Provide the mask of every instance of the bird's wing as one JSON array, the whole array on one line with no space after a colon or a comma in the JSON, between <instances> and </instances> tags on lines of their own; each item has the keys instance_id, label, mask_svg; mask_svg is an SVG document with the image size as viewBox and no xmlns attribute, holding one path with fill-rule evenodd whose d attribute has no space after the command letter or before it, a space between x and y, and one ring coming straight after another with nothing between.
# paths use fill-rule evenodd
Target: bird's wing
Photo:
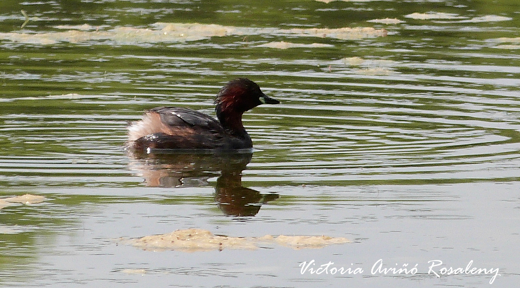
<instances>
[{"instance_id":1,"label":"bird's wing","mask_svg":"<svg viewBox=\"0 0 520 288\"><path fill-rule=\"evenodd\" d=\"M210 116L197 111L185 108L173 107L157 107L148 111L153 112L159 114L163 123L164 124L172 128L181 128L183 127L197 129L197 128L213 130L219 131L223 129L220 123L214 118Z\"/></svg>"}]
</instances>

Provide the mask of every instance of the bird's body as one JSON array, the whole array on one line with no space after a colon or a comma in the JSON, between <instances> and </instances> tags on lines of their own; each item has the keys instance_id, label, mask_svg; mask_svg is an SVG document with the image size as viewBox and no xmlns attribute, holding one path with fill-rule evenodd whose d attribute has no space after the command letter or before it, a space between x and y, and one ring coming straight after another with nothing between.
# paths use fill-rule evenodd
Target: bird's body
<instances>
[{"instance_id":1,"label":"bird's body","mask_svg":"<svg viewBox=\"0 0 520 288\"><path fill-rule=\"evenodd\" d=\"M228 83L221 89L216 98L216 112L218 120L208 115L191 109L175 107L158 107L146 111L141 120L132 123L128 128L128 147L135 151L143 151L149 148L157 149L208 150L234 150L248 148L252 148L252 140L242 124L242 117L243 113L263 103L276 104L280 102L267 96L262 92L257 84L250 80L243 78L239 78Z\"/></svg>"}]
</instances>

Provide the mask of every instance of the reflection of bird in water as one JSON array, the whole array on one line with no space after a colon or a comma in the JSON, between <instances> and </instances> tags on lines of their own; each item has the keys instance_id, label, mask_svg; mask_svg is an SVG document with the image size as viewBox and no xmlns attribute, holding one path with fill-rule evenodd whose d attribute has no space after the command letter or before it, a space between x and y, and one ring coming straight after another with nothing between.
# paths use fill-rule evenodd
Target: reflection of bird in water
<instances>
[{"instance_id":1,"label":"reflection of bird in water","mask_svg":"<svg viewBox=\"0 0 520 288\"><path fill-rule=\"evenodd\" d=\"M255 216L259 211L262 204L275 200L279 198L279 194L266 194L262 195L258 191L248 188L242 186L241 179L242 175L240 174L230 173L223 171L222 175L217 180L217 184L215 188L215 199L219 207L226 215L239 216Z\"/></svg>"},{"instance_id":2,"label":"reflection of bird in water","mask_svg":"<svg viewBox=\"0 0 520 288\"><path fill-rule=\"evenodd\" d=\"M191 154L186 153L149 154L147 158L142 158L143 155L129 154L135 160L130 163L130 169L139 172L140 176L144 177L146 185L154 187L188 187L209 186L208 178L218 176L215 192L215 198L219 207L226 215L235 216L253 216L257 214L262 204L278 199L278 194L267 194L263 195L258 191L241 186L242 172L251 161L252 153L217 153L211 154L195 153Z\"/></svg>"}]
</instances>

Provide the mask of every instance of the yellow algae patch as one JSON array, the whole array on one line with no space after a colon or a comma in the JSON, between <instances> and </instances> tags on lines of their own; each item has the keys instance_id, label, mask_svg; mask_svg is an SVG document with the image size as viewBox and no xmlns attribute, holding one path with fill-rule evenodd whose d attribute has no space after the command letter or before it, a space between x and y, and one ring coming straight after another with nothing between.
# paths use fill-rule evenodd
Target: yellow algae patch
<instances>
[{"instance_id":1,"label":"yellow algae patch","mask_svg":"<svg viewBox=\"0 0 520 288\"><path fill-rule=\"evenodd\" d=\"M54 44L57 42L56 41L52 39L51 40L47 33L39 34L31 34L11 32L9 33L0 33L0 39L7 40L9 40L13 42L16 42L28 44L34 44L47 45Z\"/></svg>"},{"instance_id":2,"label":"yellow algae patch","mask_svg":"<svg viewBox=\"0 0 520 288\"><path fill-rule=\"evenodd\" d=\"M130 45L142 43L165 43L195 41L214 37L256 35L272 35L293 37L298 36L342 39L340 40L384 37L388 32L384 29L376 29L369 27L348 28L348 27L331 29L323 28L289 29L237 27L212 24L186 23L155 23L149 28L117 27L106 31L101 31L89 25L65 26L56 26L57 29L70 29L66 31L58 31L38 33L26 33L16 32L0 33L0 40L9 40L15 42L30 44L50 45L62 42L69 43L81 43L102 44L111 43L119 45Z\"/></svg>"},{"instance_id":3,"label":"yellow algae patch","mask_svg":"<svg viewBox=\"0 0 520 288\"><path fill-rule=\"evenodd\" d=\"M476 17L475 17L471 19L458 21L457 23L475 23L494 22L507 21L512 20L512 18L503 16L491 15L484 15L486 16Z\"/></svg>"},{"instance_id":4,"label":"yellow algae patch","mask_svg":"<svg viewBox=\"0 0 520 288\"><path fill-rule=\"evenodd\" d=\"M509 44L511 45L498 45L492 48L501 49L508 49L513 50L520 49L520 45L513 45Z\"/></svg>"},{"instance_id":5,"label":"yellow algae patch","mask_svg":"<svg viewBox=\"0 0 520 288\"><path fill-rule=\"evenodd\" d=\"M315 0L318 2L328 3L337 1L348 2L370 2L375 0Z\"/></svg>"},{"instance_id":6,"label":"yellow algae patch","mask_svg":"<svg viewBox=\"0 0 520 288\"><path fill-rule=\"evenodd\" d=\"M142 43L151 43L172 42L193 41L215 36L225 36L225 30L223 26L215 25L189 24L168 24L158 23L154 25L159 29L136 28L130 27L119 27L106 31L89 31L89 26L79 30L74 29L61 32L51 32L32 34L14 32L8 33L0 33L0 39L4 39L22 43L47 45L62 42L69 43L102 42L109 41L121 45L128 45Z\"/></svg>"},{"instance_id":7,"label":"yellow algae patch","mask_svg":"<svg viewBox=\"0 0 520 288\"><path fill-rule=\"evenodd\" d=\"M393 24L398 24L406 22L405 21L400 20L396 18L386 18L382 19L377 19L369 20L366 22L377 23L390 25Z\"/></svg>"},{"instance_id":8,"label":"yellow algae patch","mask_svg":"<svg viewBox=\"0 0 520 288\"><path fill-rule=\"evenodd\" d=\"M10 206L15 203L19 203L27 205L36 204L41 203L47 199L43 196L34 195L30 194L24 194L26 195L12 197L8 198L0 199L0 209L4 208L5 207Z\"/></svg>"},{"instance_id":9,"label":"yellow algae patch","mask_svg":"<svg viewBox=\"0 0 520 288\"><path fill-rule=\"evenodd\" d=\"M419 20L423 20L444 19L462 19L467 18L463 16L459 16L458 14L451 13L433 12L423 13L419 13L415 13L409 14L404 17Z\"/></svg>"},{"instance_id":10,"label":"yellow algae patch","mask_svg":"<svg viewBox=\"0 0 520 288\"><path fill-rule=\"evenodd\" d=\"M372 60L368 60L358 57L348 57L341 59L342 63L348 66L361 66L365 68L354 69L355 72L359 74L368 75L372 76L389 75L394 72L391 67L396 65L394 61L390 60L380 59Z\"/></svg>"},{"instance_id":11,"label":"yellow algae patch","mask_svg":"<svg viewBox=\"0 0 520 288\"><path fill-rule=\"evenodd\" d=\"M395 65L395 61L382 59L368 60L364 59L360 57L347 57L342 59L342 61L345 65L352 66L359 66L363 65L367 66L384 67L390 67Z\"/></svg>"},{"instance_id":12,"label":"yellow algae patch","mask_svg":"<svg viewBox=\"0 0 520 288\"><path fill-rule=\"evenodd\" d=\"M358 69L356 72L360 74L371 76L384 76L389 75L393 73L393 71L387 68L381 67L376 67L374 68Z\"/></svg>"},{"instance_id":13,"label":"yellow algae patch","mask_svg":"<svg viewBox=\"0 0 520 288\"><path fill-rule=\"evenodd\" d=\"M278 42L271 42L264 44L258 45L255 47L264 47L280 49L297 48L319 48L334 47L333 45L327 44L316 43L308 44L293 43L289 42L282 41Z\"/></svg>"},{"instance_id":14,"label":"yellow algae patch","mask_svg":"<svg viewBox=\"0 0 520 288\"><path fill-rule=\"evenodd\" d=\"M7 198L3 199L5 201L11 203L20 203L28 205L41 203L47 199L43 196L34 195L30 194L25 194L25 195Z\"/></svg>"},{"instance_id":15,"label":"yellow algae patch","mask_svg":"<svg viewBox=\"0 0 520 288\"><path fill-rule=\"evenodd\" d=\"M85 31L72 30L64 32L53 32L33 34L13 32L5 33L0 33L0 39L11 40L9 41L28 44L33 44L48 45L55 44L60 42L77 43L83 43L92 40L105 40L110 38L113 33L105 32L95 32Z\"/></svg>"},{"instance_id":16,"label":"yellow algae patch","mask_svg":"<svg viewBox=\"0 0 520 288\"><path fill-rule=\"evenodd\" d=\"M81 30L85 31L92 30L97 30L97 28L88 24L85 24L81 25L58 25L53 27L57 29L70 30Z\"/></svg>"},{"instance_id":17,"label":"yellow algae patch","mask_svg":"<svg viewBox=\"0 0 520 288\"><path fill-rule=\"evenodd\" d=\"M159 22L152 25L159 29L165 36L169 36L180 37L187 40L197 40L212 37L221 37L229 35L241 35L241 34L236 27L229 26L225 26L214 24L201 24L195 23L191 24L181 23L163 23Z\"/></svg>"},{"instance_id":18,"label":"yellow algae patch","mask_svg":"<svg viewBox=\"0 0 520 288\"><path fill-rule=\"evenodd\" d=\"M178 230L171 233L165 234L148 236L128 241L128 243L136 247L146 250L178 250L187 252L206 251L228 249L256 249L256 246L245 238L221 236L213 235L210 231L199 229L188 229L184 230Z\"/></svg>"},{"instance_id":19,"label":"yellow algae patch","mask_svg":"<svg viewBox=\"0 0 520 288\"><path fill-rule=\"evenodd\" d=\"M387 37L387 29L377 29L370 27L357 27L353 28L345 27L343 28L335 28L331 29L327 28L311 28L301 29L295 28L287 30L280 30L283 31L287 31L292 34L295 34L299 36L309 36L325 38L331 38L343 40L349 40L369 38L378 37Z\"/></svg>"},{"instance_id":20,"label":"yellow algae patch","mask_svg":"<svg viewBox=\"0 0 520 288\"><path fill-rule=\"evenodd\" d=\"M130 274L138 274L143 275L147 273L147 270L143 269L124 269L120 271L121 273Z\"/></svg>"},{"instance_id":21,"label":"yellow algae patch","mask_svg":"<svg viewBox=\"0 0 520 288\"><path fill-rule=\"evenodd\" d=\"M342 244L351 242L347 239L342 237L318 236L290 236L280 235L276 237L271 236L273 241L278 244L296 249L301 249L312 248L316 249L335 244ZM259 239L264 241L270 239L266 236L259 238Z\"/></svg>"},{"instance_id":22,"label":"yellow algae patch","mask_svg":"<svg viewBox=\"0 0 520 288\"><path fill-rule=\"evenodd\" d=\"M457 20L459 21L439 22L442 23L477 23L492 22L507 21L512 20L512 18L503 16L492 15L488 15L476 17L470 19L466 19L469 17L461 16L457 14L436 12L420 13L415 12L404 17L419 20ZM464 20L458 20L462 18Z\"/></svg>"},{"instance_id":23,"label":"yellow algae patch","mask_svg":"<svg viewBox=\"0 0 520 288\"><path fill-rule=\"evenodd\" d=\"M24 232L24 230L19 228L19 226L10 227L8 226L4 226L0 225L0 234L16 234Z\"/></svg>"},{"instance_id":24,"label":"yellow algae patch","mask_svg":"<svg viewBox=\"0 0 520 288\"><path fill-rule=\"evenodd\" d=\"M493 39L490 41L501 43L516 43L520 44L520 37L513 38L507 37L502 37L500 38Z\"/></svg>"},{"instance_id":25,"label":"yellow algae patch","mask_svg":"<svg viewBox=\"0 0 520 288\"><path fill-rule=\"evenodd\" d=\"M500 37L502 38L491 39L487 41L491 42L496 43L501 45L498 45L491 48L504 49L520 49L520 37L513 38L507 37Z\"/></svg>"},{"instance_id":26,"label":"yellow algae patch","mask_svg":"<svg viewBox=\"0 0 520 288\"><path fill-rule=\"evenodd\" d=\"M357 66L361 65L366 61L360 57L347 57L342 59L344 63L345 64L349 66Z\"/></svg>"},{"instance_id":27,"label":"yellow algae patch","mask_svg":"<svg viewBox=\"0 0 520 288\"><path fill-rule=\"evenodd\" d=\"M0 199L0 209L4 208L5 207L10 206L11 204L3 199Z\"/></svg>"},{"instance_id":28,"label":"yellow algae patch","mask_svg":"<svg viewBox=\"0 0 520 288\"><path fill-rule=\"evenodd\" d=\"M252 250L257 249L259 244L277 244L290 247L295 249L316 248L322 248L329 245L338 244L342 244L350 242L348 239L340 237L318 236L286 236L282 235L275 237L270 235L266 235L262 237L233 237L214 235L209 231L201 229L186 229L184 230L179 230L166 234L147 236L135 239L123 240L123 243L145 250L152 250L156 251L169 250L174 250L186 252L208 251L230 249L239 249Z\"/></svg>"}]
</instances>

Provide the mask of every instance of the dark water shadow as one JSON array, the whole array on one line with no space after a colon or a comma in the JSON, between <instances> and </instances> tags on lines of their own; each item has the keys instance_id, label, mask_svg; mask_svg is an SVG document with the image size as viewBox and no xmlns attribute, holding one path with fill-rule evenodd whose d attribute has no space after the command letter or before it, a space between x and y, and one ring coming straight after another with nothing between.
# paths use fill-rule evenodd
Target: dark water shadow
<instances>
[{"instance_id":1,"label":"dark water shadow","mask_svg":"<svg viewBox=\"0 0 520 288\"><path fill-rule=\"evenodd\" d=\"M210 153L187 151L158 151L148 154L135 154L129 153L131 160L130 169L139 172L148 187L170 187L174 188L210 186L209 179L218 176L216 185L214 198L219 208L225 215L239 217L255 216L263 204L278 199L279 195L274 193L262 194L259 191L242 186L242 172L251 161L253 153L249 150L236 153Z\"/></svg>"}]
</instances>

